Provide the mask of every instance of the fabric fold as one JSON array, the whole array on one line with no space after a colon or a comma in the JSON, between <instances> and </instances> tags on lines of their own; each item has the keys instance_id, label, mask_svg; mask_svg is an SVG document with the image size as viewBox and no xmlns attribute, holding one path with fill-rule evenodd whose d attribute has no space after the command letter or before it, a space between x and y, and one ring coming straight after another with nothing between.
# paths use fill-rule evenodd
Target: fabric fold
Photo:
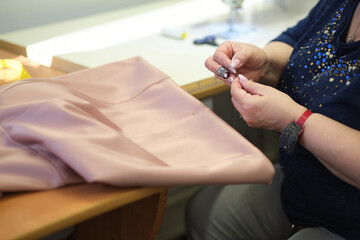
<instances>
[{"instance_id":1,"label":"fabric fold","mask_svg":"<svg viewBox=\"0 0 360 240\"><path fill-rule=\"evenodd\" d=\"M29 79L0 87L0 191L44 190L80 182L101 182L119 186L167 186L201 184L270 183L274 170L271 163L261 151L254 146L217 116L206 106L176 85L169 77L139 57L130 59L72 73L50 79Z\"/></svg>"}]
</instances>

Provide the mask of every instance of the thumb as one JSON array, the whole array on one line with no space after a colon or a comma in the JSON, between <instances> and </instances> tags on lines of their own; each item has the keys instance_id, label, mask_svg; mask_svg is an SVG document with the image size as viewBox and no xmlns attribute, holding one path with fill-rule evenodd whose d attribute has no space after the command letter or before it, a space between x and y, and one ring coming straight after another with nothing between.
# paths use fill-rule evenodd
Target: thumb
<instances>
[{"instance_id":1,"label":"thumb","mask_svg":"<svg viewBox=\"0 0 360 240\"><path fill-rule=\"evenodd\" d=\"M258 83L248 79L245 76L241 74L238 75L240 82L240 83L243 89L247 92L253 95L260 95L260 96L264 95L267 86Z\"/></svg>"},{"instance_id":2,"label":"thumb","mask_svg":"<svg viewBox=\"0 0 360 240\"><path fill-rule=\"evenodd\" d=\"M235 69L242 67L247 61L248 56L247 49L242 49L235 53L231 60L230 68Z\"/></svg>"},{"instance_id":3,"label":"thumb","mask_svg":"<svg viewBox=\"0 0 360 240\"><path fill-rule=\"evenodd\" d=\"M231 86L231 88L234 89L242 89L242 87L238 77L237 77L232 81Z\"/></svg>"},{"instance_id":4,"label":"thumb","mask_svg":"<svg viewBox=\"0 0 360 240\"><path fill-rule=\"evenodd\" d=\"M244 43L240 43L231 60L231 67L235 69L239 68L245 65L249 66L250 67L260 67L264 65L265 58L265 54L263 50L251 44Z\"/></svg>"}]
</instances>

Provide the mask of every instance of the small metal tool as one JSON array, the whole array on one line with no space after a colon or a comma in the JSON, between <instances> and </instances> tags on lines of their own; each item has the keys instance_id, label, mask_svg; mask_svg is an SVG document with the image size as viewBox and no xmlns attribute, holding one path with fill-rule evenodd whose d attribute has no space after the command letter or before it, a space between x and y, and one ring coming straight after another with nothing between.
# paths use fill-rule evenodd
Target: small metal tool
<instances>
[{"instance_id":1,"label":"small metal tool","mask_svg":"<svg viewBox=\"0 0 360 240\"><path fill-rule=\"evenodd\" d=\"M214 46L219 46L219 45L216 41L216 37L211 35L209 36L207 36L201 39L196 39L192 42L197 45L208 44Z\"/></svg>"},{"instance_id":2,"label":"small metal tool","mask_svg":"<svg viewBox=\"0 0 360 240\"><path fill-rule=\"evenodd\" d=\"M230 76L230 72L225 68L222 66L220 66L217 70L217 76L222 77L220 78L226 79Z\"/></svg>"}]
</instances>

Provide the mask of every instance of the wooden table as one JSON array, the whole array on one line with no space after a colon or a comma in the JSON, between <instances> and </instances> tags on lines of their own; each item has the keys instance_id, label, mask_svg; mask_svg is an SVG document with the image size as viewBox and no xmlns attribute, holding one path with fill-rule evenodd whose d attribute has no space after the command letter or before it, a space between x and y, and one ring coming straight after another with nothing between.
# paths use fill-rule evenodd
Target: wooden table
<instances>
[{"instance_id":1,"label":"wooden table","mask_svg":"<svg viewBox=\"0 0 360 240\"><path fill-rule=\"evenodd\" d=\"M168 187L148 187L130 188L114 187L103 184L96 183L92 184L76 184L53 190L27 193L5 193L0 200L0 239L37 239L74 225L74 239L102 239L137 240L154 239L160 227L165 209ZM25 57L0 49L0 58L7 58L19 60L33 77L52 77L65 73L30 61Z\"/></svg>"}]
</instances>

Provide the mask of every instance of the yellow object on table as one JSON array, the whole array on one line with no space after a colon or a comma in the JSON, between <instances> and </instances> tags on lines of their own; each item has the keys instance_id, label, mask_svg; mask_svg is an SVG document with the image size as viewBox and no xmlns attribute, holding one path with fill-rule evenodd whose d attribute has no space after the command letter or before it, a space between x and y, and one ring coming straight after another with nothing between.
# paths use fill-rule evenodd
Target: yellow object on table
<instances>
[{"instance_id":1,"label":"yellow object on table","mask_svg":"<svg viewBox=\"0 0 360 240\"><path fill-rule=\"evenodd\" d=\"M14 82L20 80L30 78L31 76L19 61L12 59L0 59L0 85L2 85Z\"/></svg>"}]
</instances>

